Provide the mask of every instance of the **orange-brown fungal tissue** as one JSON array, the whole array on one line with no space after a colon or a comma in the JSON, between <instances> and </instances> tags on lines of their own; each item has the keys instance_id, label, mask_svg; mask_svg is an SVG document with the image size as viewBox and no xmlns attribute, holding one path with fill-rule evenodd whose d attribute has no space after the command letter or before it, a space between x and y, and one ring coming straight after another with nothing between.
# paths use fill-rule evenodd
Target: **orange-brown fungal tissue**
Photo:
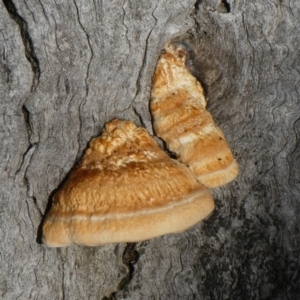
<instances>
[{"instance_id":1,"label":"orange-brown fungal tissue","mask_svg":"<svg viewBox=\"0 0 300 300\"><path fill-rule=\"evenodd\" d=\"M51 208L43 225L43 242L50 247L60 247L75 244L95 246L111 243L140 241L170 233L180 232L192 226L209 215L214 210L214 202L211 195L203 185L199 183L186 166L168 157L146 130L137 126L129 121L114 120L107 123L101 136L93 139L78 165L72 172L60 190L54 195Z\"/></svg>"},{"instance_id":2,"label":"orange-brown fungal tissue","mask_svg":"<svg viewBox=\"0 0 300 300\"><path fill-rule=\"evenodd\" d=\"M210 113L205 109L206 103L203 89L200 83L188 70L185 63L187 55L184 47L169 43L165 47L159 59L153 79L153 83L150 106L154 124L154 128L157 135L166 141L168 148L175 153L178 159L183 163L187 165L201 183L210 188L223 185L235 179L238 174L238 165L222 132L215 123Z\"/></svg>"}]
</instances>

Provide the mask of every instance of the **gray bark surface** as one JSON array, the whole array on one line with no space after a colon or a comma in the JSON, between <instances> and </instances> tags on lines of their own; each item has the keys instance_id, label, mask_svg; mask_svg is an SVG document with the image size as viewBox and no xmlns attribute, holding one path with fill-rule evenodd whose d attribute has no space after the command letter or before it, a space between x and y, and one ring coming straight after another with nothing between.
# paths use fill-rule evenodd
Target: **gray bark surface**
<instances>
[{"instance_id":1,"label":"gray bark surface","mask_svg":"<svg viewBox=\"0 0 300 300\"><path fill-rule=\"evenodd\" d=\"M299 235L300 205L300 100L300 25L300 4L298 0L234 1L172 1L167 0L145 1L20 1L3 0L0 4L0 133L1 137L0 156L1 203L0 208L0 299L242 299L300 299L300 239ZM193 45L198 57L190 63L191 70L202 80L207 93L208 109L224 132L240 166L240 174L237 180L223 187L212 190L216 203L216 210L210 218L183 233L165 236L135 244L122 244L91 248L76 246L59 249L48 248L39 242L41 223L51 196L81 156L90 139L100 134L104 124L114 118L128 119L146 128L153 134L149 109L151 81L160 51L168 40L178 36Z\"/></svg>"}]
</instances>

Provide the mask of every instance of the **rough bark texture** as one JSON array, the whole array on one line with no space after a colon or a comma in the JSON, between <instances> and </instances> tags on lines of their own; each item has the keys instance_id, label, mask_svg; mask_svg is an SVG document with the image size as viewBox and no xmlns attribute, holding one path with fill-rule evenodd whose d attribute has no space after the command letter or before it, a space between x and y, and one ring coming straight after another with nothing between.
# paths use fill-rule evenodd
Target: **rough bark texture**
<instances>
[{"instance_id":1,"label":"rough bark texture","mask_svg":"<svg viewBox=\"0 0 300 300\"><path fill-rule=\"evenodd\" d=\"M300 205L300 120L300 77L299 34L300 4L298 0L233 1L225 0L175 1L167 0L145 1L19 1L3 0L0 4L0 34L1 164L0 293L2 299L99 299L103 298L134 299L300 299L300 239L299 235ZM235 182L212 191L216 200L217 209L208 220L181 234L169 235L136 244L123 244L92 248L75 246L61 249L51 249L39 243L41 221L52 194L81 155L89 140L100 133L104 123L115 117L131 120L152 132L149 104L151 80L159 53L166 41L181 35L196 47L198 63L190 67L205 85L209 102L208 108L225 134L240 165L240 176Z\"/></svg>"}]
</instances>

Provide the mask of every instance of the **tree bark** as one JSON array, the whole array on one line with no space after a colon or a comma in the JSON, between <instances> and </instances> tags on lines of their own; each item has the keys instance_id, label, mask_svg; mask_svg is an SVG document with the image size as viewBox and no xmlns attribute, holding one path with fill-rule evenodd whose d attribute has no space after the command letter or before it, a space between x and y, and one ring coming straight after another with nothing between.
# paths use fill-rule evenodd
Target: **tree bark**
<instances>
[{"instance_id":1,"label":"tree bark","mask_svg":"<svg viewBox=\"0 0 300 300\"><path fill-rule=\"evenodd\" d=\"M39 1L33 0L19 1L3 0L0 4L0 29L1 163L0 291L2 299L276 299L298 299L300 295L300 239L299 235L300 205L300 132L300 88L299 33L300 5L297 0L285 1L272 0L260 1L213 0L187 1L158 0L152 1ZM240 166L240 176L233 183L212 190L216 203L216 210L210 218L183 233L164 236L136 244L122 244L91 248L76 246L58 249L51 249L40 243L40 226L51 196L81 156L90 139L100 134L104 124L114 118L129 119L153 134L149 109L151 81L159 54L166 42L175 37L190 43L197 55L190 65L191 70L203 83L207 94L208 109L224 132Z\"/></svg>"}]
</instances>

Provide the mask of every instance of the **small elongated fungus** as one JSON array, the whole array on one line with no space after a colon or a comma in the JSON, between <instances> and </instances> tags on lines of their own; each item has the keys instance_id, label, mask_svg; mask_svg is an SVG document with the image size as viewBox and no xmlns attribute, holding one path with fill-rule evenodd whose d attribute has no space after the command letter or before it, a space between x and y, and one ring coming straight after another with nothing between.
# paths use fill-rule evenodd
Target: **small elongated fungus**
<instances>
[{"instance_id":1,"label":"small elongated fungus","mask_svg":"<svg viewBox=\"0 0 300 300\"><path fill-rule=\"evenodd\" d=\"M223 185L235 179L238 174L238 165L233 156L226 140L221 130L215 123L210 113L205 109L206 105L203 88L197 80L189 71L186 66L187 53L182 45L177 47L169 42L165 47L159 59L153 80L150 109L153 117L155 133L167 142L168 148L176 154L179 160L189 166L200 182L209 188Z\"/></svg>"},{"instance_id":2,"label":"small elongated fungus","mask_svg":"<svg viewBox=\"0 0 300 300\"><path fill-rule=\"evenodd\" d=\"M121 121L116 119L106 124L103 135L93 139L77 167L73 170L61 189L54 195L52 205L43 225L43 242L50 247L59 247L77 244L95 246L111 243L140 241L166 234L180 232L192 226L209 215L214 210L214 202L208 190L195 179L186 166L168 157L146 130L138 127L129 121Z\"/></svg>"}]
</instances>

